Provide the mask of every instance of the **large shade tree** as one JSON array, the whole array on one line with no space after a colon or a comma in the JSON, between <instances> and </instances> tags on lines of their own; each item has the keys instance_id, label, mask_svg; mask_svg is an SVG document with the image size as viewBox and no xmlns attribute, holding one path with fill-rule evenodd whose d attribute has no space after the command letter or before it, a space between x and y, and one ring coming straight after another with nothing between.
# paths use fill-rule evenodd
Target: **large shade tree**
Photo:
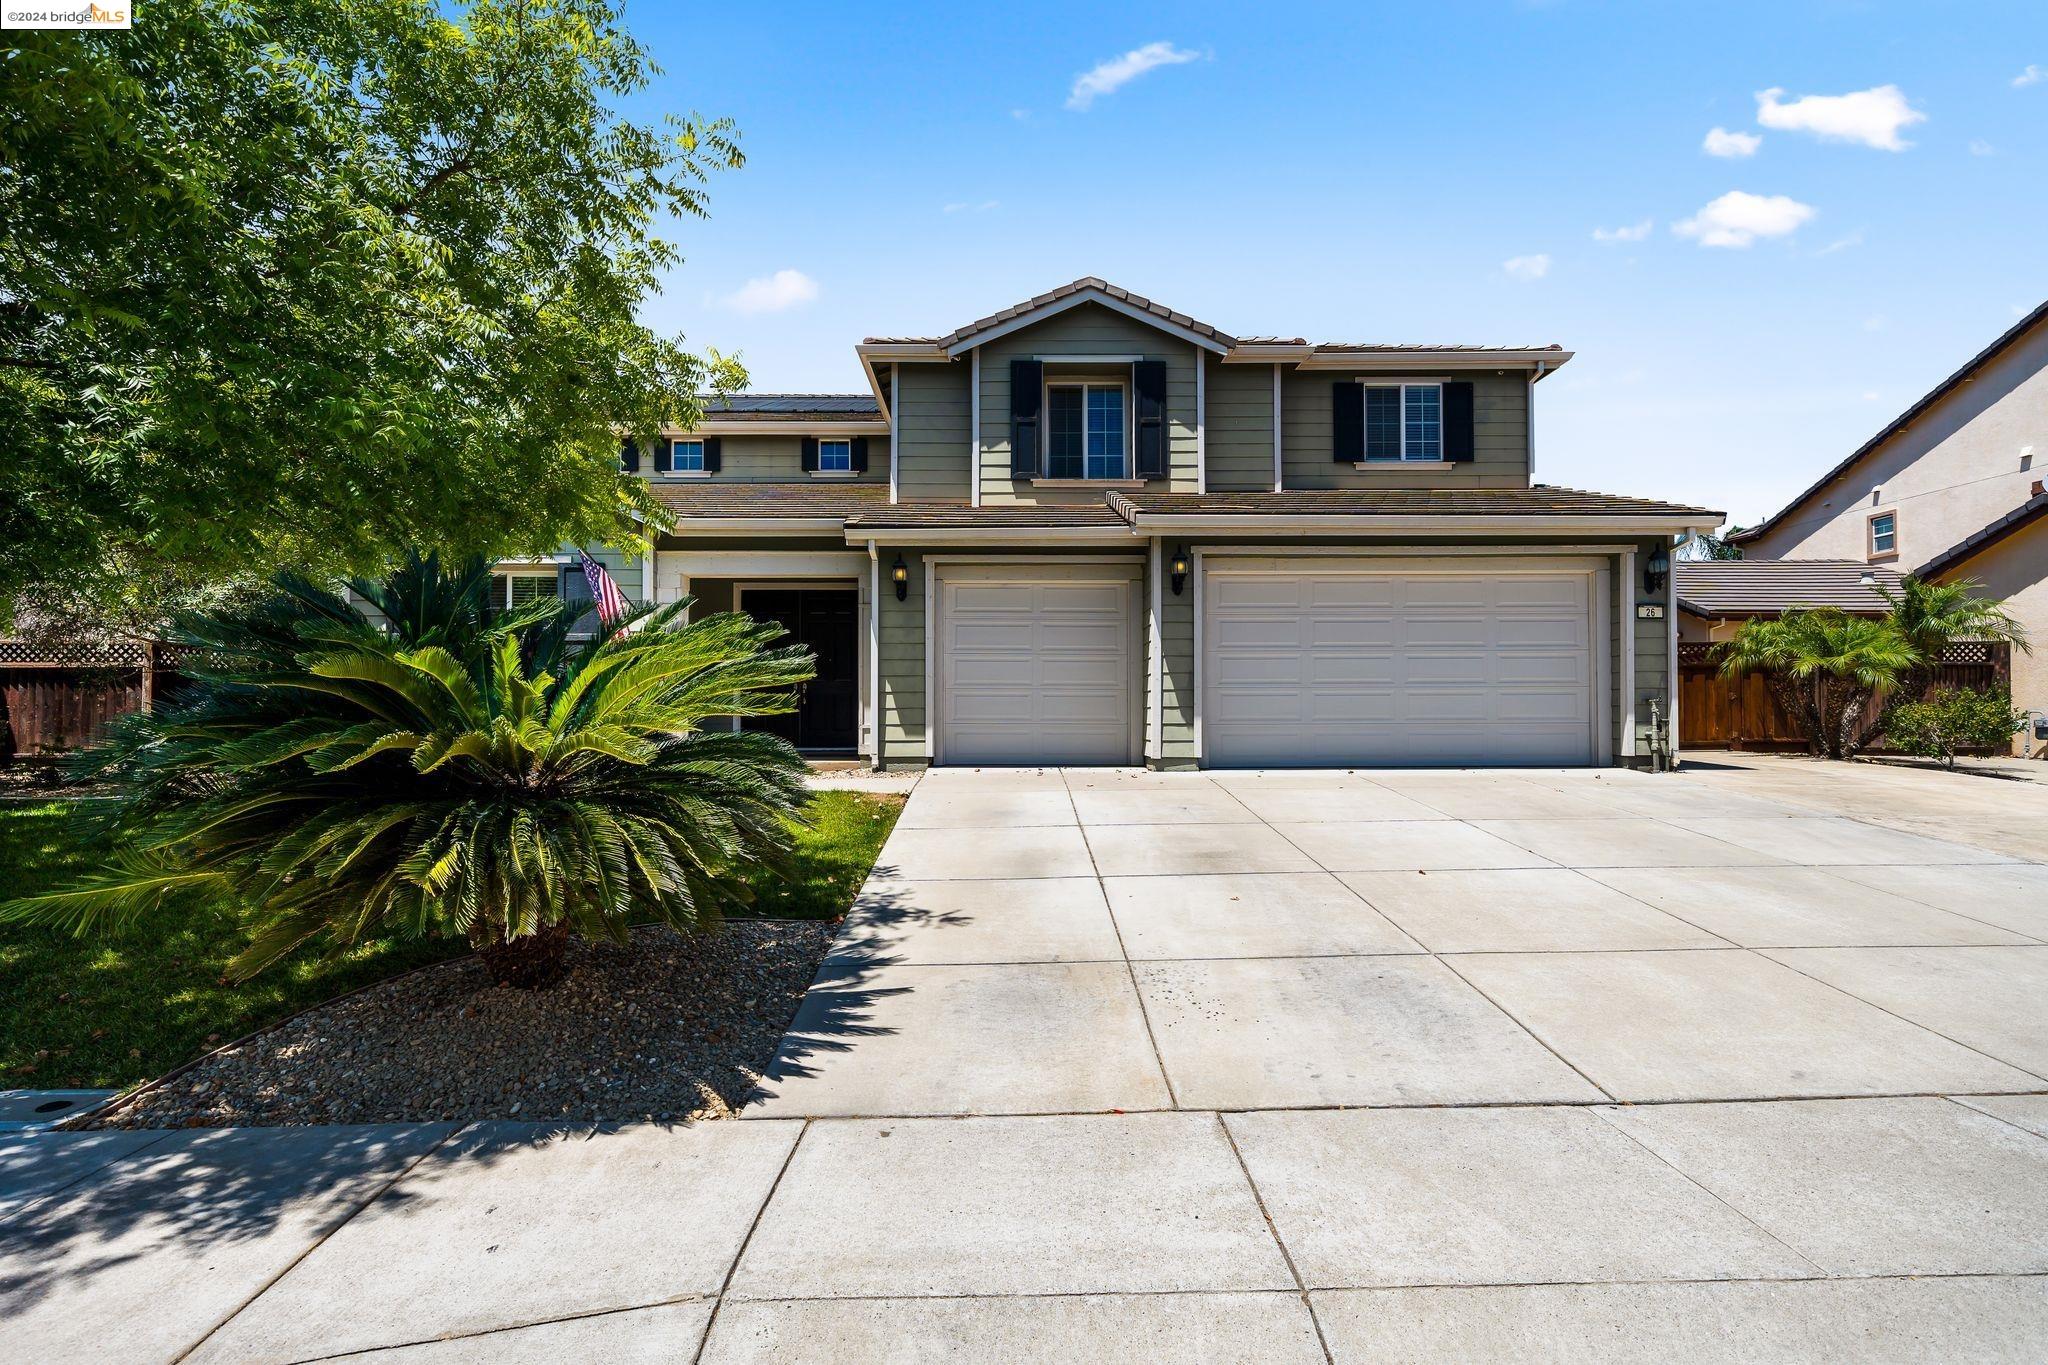
<instances>
[{"instance_id":1,"label":"large shade tree","mask_svg":"<svg viewBox=\"0 0 2048 1365\"><path fill-rule=\"evenodd\" d=\"M634 119L624 105L656 72L606 0L150 0L129 32L12 32L0 53L0 545L0 630L22 611L140 616L225 582L260 582L276 570L368 571L406 542L480 553L632 537L631 513L659 514L618 470L619 432L693 420L697 393L739 382L738 369L636 319L677 252L661 235L678 215L702 215L707 175L741 160L725 121Z\"/></svg>"}]
</instances>

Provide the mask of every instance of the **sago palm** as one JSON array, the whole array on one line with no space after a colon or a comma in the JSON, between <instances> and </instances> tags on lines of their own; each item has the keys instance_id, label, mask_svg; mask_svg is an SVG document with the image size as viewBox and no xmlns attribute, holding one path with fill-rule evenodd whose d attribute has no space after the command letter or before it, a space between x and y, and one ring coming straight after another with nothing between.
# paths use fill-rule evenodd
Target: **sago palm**
<instances>
[{"instance_id":1,"label":"sago palm","mask_svg":"<svg viewBox=\"0 0 2048 1365\"><path fill-rule=\"evenodd\" d=\"M1910 702L1924 698L1932 686L1948 646L1961 641L2007 642L2026 654L2032 651L2025 627L2005 609L1998 599L1977 595L1981 584L1967 579L1949 583L1933 583L1908 574L1895 590L1880 586L1876 589L1889 605L1889 622L1913 649L1917 660L1899 679L1898 694Z\"/></svg>"},{"instance_id":2,"label":"sago palm","mask_svg":"<svg viewBox=\"0 0 2048 1365\"><path fill-rule=\"evenodd\" d=\"M1779 703L1803 725L1811 752L1835 758L1852 757L1862 743L1862 719L1873 697L1893 687L1918 656L1889 621L1852 616L1836 608L1790 609L1778 617L1748 620L1733 638L1717 647L1724 675L1762 671Z\"/></svg>"},{"instance_id":3,"label":"sago palm","mask_svg":"<svg viewBox=\"0 0 2048 1365\"><path fill-rule=\"evenodd\" d=\"M263 600L237 611L181 622L180 641L212 660L170 706L127 722L98 759L123 793L108 816L125 857L115 869L79 887L6 905L0 915L88 930L128 922L183 894L223 897L245 911L252 940L230 970L244 978L315 939L337 951L377 936L463 935L500 982L540 986L559 978L572 935L621 937L636 920L698 929L747 895L747 879L788 852L790 818L805 801L804 766L788 743L765 733L705 728L708 718L782 713L812 669L807 650L775 646L780 628L728 613L686 623L682 603L642 613L588 641L574 641L555 603L494 614L483 561L444 571L434 559L415 559L385 582L353 585L377 618L326 588L287 577Z\"/></svg>"}]
</instances>

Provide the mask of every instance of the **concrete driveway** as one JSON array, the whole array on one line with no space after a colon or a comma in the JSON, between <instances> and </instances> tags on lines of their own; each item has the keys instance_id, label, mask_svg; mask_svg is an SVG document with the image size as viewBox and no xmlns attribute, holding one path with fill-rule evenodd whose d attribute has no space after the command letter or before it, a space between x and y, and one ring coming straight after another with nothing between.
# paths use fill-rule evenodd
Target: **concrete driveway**
<instances>
[{"instance_id":1,"label":"concrete driveway","mask_svg":"<svg viewBox=\"0 0 2048 1365\"><path fill-rule=\"evenodd\" d=\"M1899 804L1834 800L1840 768L1786 766L1683 774L937 772L923 779L747 1120L688 1129L557 1135L519 1126L92 1135L0 1148L0 1313L23 1354L128 1359L298 1360L358 1351L417 1361L537 1359L592 1351L627 1359L1375 1360L1385 1358L2040 1359L2048 1332L2048 866L2017 860L1967 822L1901 827L1980 798L1968 778L1906 773Z\"/></svg>"}]
</instances>

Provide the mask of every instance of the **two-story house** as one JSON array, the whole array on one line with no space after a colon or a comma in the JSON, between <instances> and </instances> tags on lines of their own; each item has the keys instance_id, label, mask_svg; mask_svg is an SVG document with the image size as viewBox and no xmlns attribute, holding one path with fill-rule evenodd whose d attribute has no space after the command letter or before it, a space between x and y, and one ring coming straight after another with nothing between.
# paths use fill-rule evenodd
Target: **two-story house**
<instances>
[{"instance_id":1,"label":"two-story house","mask_svg":"<svg viewBox=\"0 0 2048 1365\"><path fill-rule=\"evenodd\" d=\"M1536 484L1536 385L1572 357L1560 348L1350 344L1236 335L1089 277L935 337L870 337L856 348L872 389L862 396L749 395L714 404L699 426L624 455L676 518L645 564L619 566L625 589L777 618L820 660L797 715L768 722L811 752L861 754L879 766L1025 764L1197 766L1645 764L1655 715L1671 722L1675 644L1669 558L1676 538L1720 525L1716 511Z\"/></svg>"},{"instance_id":2,"label":"two-story house","mask_svg":"<svg viewBox=\"0 0 2048 1365\"><path fill-rule=\"evenodd\" d=\"M1809 560L1888 568L1940 582L1970 579L2004 603L2040 643L2048 646L2048 494L2042 481L2048 465L2048 302L2044 302L1763 523L1728 536L1748 561L1788 561L1787 573L1802 573ZM2011 660L2014 704L2036 712L2048 711L2048 647ZM1769 591L1770 570L1757 571L1758 590ZM1732 602L1744 615L1753 602Z\"/></svg>"}]
</instances>

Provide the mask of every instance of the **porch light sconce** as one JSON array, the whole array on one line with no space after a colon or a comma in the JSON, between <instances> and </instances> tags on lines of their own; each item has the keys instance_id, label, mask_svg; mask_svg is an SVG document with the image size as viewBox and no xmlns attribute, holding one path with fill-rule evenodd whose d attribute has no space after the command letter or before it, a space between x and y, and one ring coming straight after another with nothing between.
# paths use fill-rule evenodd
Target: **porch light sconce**
<instances>
[{"instance_id":1,"label":"porch light sconce","mask_svg":"<svg viewBox=\"0 0 2048 1365\"><path fill-rule=\"evenodd\" d=\"M909 577L909 570L899 551L892 564L890 570L890 579L894 586L896 599L900 602L906 600Z\"/></svg>"},{"instance_id":2,"label":"porch light sconce","mask_svg":"<svg viewBox=\"0 0 2048 1365\"><path fill-rule=\"evenodd\" d=\"M1668 578L1670 567L1670 558L1665 548L1659 546L1651 551L1644 561L1643 572L1645 591L1653 595L1662 591Z\"/></svg>"},{"instance_id":3,"label":"porch light sconce","mask_svg":"<svg viewBox=\"0 0 2048 1365\"><path fill-rule=\"evenodd\" d=\"M1172 593L1177 596L1182 594L1190 566L1188 554L1185 547L1179 547L1172 554L1169 568Z\"/></svg>"}]
</instances>

